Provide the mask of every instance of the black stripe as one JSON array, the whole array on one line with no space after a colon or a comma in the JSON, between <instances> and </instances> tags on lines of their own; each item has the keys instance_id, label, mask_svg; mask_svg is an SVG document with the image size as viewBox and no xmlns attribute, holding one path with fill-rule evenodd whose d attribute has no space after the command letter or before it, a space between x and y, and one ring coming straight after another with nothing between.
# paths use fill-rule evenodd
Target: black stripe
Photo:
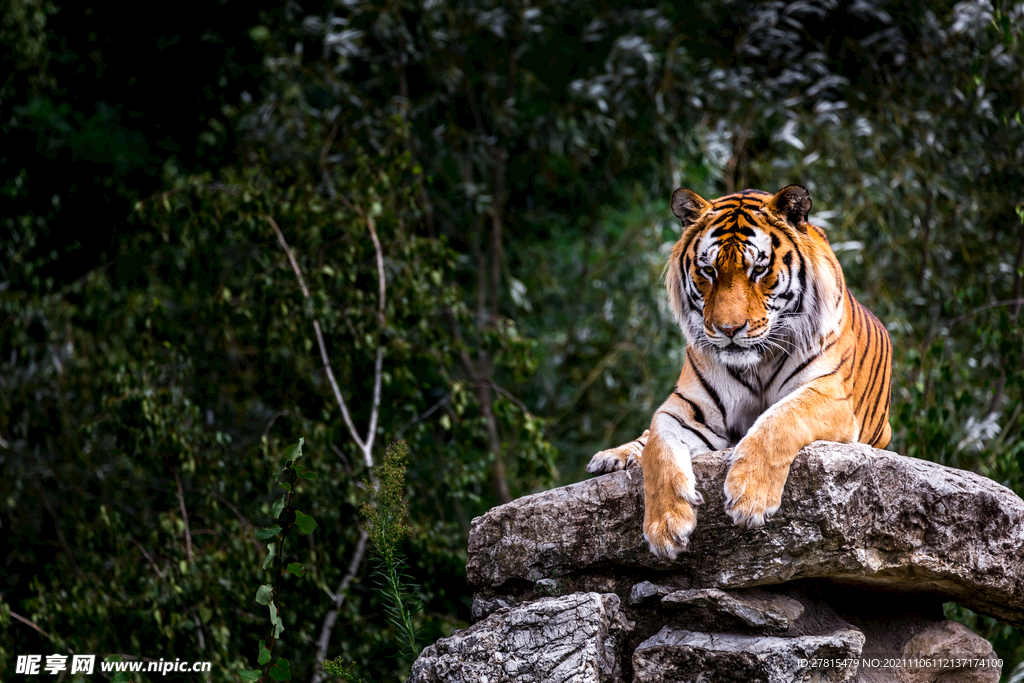
<instances>
[{"instance_id":1,"label":"black stripe","mask_svg":"<svg viewBox=\"0 0 1024 683\"><path fill-rule=\"evenodd\" d=\"M868 338L865 347L866 353L861 358L860 362L857 367L857 371L859 375L864 360L868 357L873 346L874 337L873 332L873 326L868 318L867 323L864 327Z\"/></svg>"},{"instance_id":2,"label":"black stripe","mask_svg":"<svg viewBox=\"0 0 1024 683\"><path fill-rule=\"evenodd\" d=\"M775 256L775 252L773 250L766 265L766 270L763 276L765 278L774 273ZM776 278L776 283L769 288L773 290L778 283L778 280ZM756 280L756 276L752 275L751 279L752 281Z\"/></svg>"},{"instance_id":3,"label":"black stripe","mask_svg":"<svg viewBox=\"0 0 1024 683\"><path fill-rule=\"evenodd\" d=\"M838 365L831 371L808 381L807 385L808 384L819 379L837 374L838 372L847 361L850 358L846 357L843 357Z\"/></svg>"},{"instance_id":4,"label":"black stripe","mask_svg":"<svg viewBox=\"0 0 1024 683\"><path fill-rule=\"evenodd\" d=\"M891 373L890 373L885 402L885 407L882 424L888 423L889 419L889 415L891 408L891 396L892 382ZM883 447L889 444L887 443L882 445ZM881 432L884 433L884 426ZM882 434L880 433L878 438L880 438Z\"/></svg>"},{"instance_id":5,"label":"black stripe","mask_svg":"<svg viewBox=\"0 0 1024 683\"><path fill-rule=\"evenodd\" d=\"M866 442L873 445L884 430L884 426L888 420L888 408L880 413L877 427L876 428L872 435L871 441ZM881 399L882 393L880 386L879 390L878 399L876 402L876 408ZM887 394L886 399L886 403L888 406L889 397ZM891 393L891 379L890 377L889 390Z\"/></svg>"},{"instance_id":6,"label":"black stripe","mask_svg":"<svg viewBox=\"0 0 1024 683\"><path fill-rule=\"evenodd\" d=\"M704 389L721 413L723 425L728 423L727 414L725 409L718 394L712 386L708 383L699 370L696 363L692 357L688 348L687 351L687 356L693 368L694 373Z\"/></svg>"},{"instance_id":7,"label":"black stripe","mask_svg":"<svg viewBox=\"0 0 1024 683\"><path fill-rule=\"evenodd\" d=\"M859 413L862 406L865 400L869 395L871 385L873 384L874 376L870 371L870 367L874 367L877 363L878 358L881 354L881 350L874 343L873 324L867 324L869 340L865 353L858 365L858 375L861 375L861 367L867 358L871 357L869 371L864 382L864 389L858 398L854 413Z\"/></svg>"},{"instance_id":8,"label":"black stripe","mask_svg":"<svg viewBox=\"0 0 1024 683\"><path fill-rule=\"evenodd\" d=\"M697 430L683 422L679 417L666 411L659 411L656 415L660 413L667 415L677 421L678 424L683 428L691 432L700 438L711 451L717 450L706 437Z\"/></svg>"},{"instance_id":9,"label":"black stripe","mask_svg":"<svg viewBox=\"0 0 1024 683\"><path fill-rule=\"evenodd\" d=\"M883 347L884 355L884 359L879 365L879 375L873 377L871 386L874 387L875 381L880 375L884 374L885 363L890 362L891 350L891 345L886 345ZM883 391L883 386L879 384L877 393L868 421L869 422L873 421L877 410L880 403Z\"/></svg>"},{"instance_id":10,"label":"black stripe","mask_svg":"<svg viewBox=\"0 0 1024 683\"><path fill-rule=\"evenodd\" d=\"M757 395L761 393L759 389L754 388L733 366L727 366L727 371L735 380L743 385L752 394Z\"/></svg>"},{"instance_id":11,"label":"black stripe","mask_svg":"<svg viewBox=\"0 0 1024 683\"><path fill-rule=\"evenodd\" d=\"M767 382L762 386L766 387L770 387L781 370L785 365L786 361L791 357L789 354L785 354L780 356L780 360L779 364Z\"/></svg>"},{"instance_id":12,"label":"black stripe","mask_svg":"<svg viewBox=\"0 0 1024 683\"><path fill-rule=\"evenodd\" d=\"M857 309L858 305L856 301L853 299L852 295L848 289L846 291L850 306L851 310L851 327L856 335L856 330L858 323Z\"/></svg>"},{"instance_id":13,"label":"black stripe","mask_svg":"<svg viewBox=\"0 0 1024 683\"><path fill-rule=\"evenodd\" d=\"M887 349L879 344L877 353L872 363L871 374L871 382L862 398L862 400L874 394L874 389L875 385L878 380L878 372L882 367L888 355ZM873 325L881 325L873 320ZM870 419L865 421L870 423Z\"/></svg>"},{"instance_id":14,"label":"black stripe","mask_svg":"<svg viewBox=\"0 0 1024 683\"><path fill-rule=\"evenodd\" d=\"M702 410L698 404L682 395L679 391L672 392L681 399L689 404L694 414L695 421L699 422L702 427L720 439L727 440L707 423Z\"/></svg>"},{"instance_id":15,"label":"black stripe","mask_svg":"<svg viewBox=\"0 0 1024 683\"><path fill-rule=\"evenodd\" d=\"M812 362L828 351L833 346L837 343L839 338L836 339L825 347L818 353L806 360L791 373L783 382L780 386L780 389L786 385L792 378L805 368Z\"/></svg>"},{"instance_id":16,"label":"black stripe","mask_svg":"<svg viewBox=\"0 0 1024 683\"><path fill-rule=\"evenodd\" d=\"M672 392L681 399L689 404L693 412L695 421L707 427L707 424L702 410L696 403L686 397L680 392L677 390Z\"/></svg>"}]
</instances>

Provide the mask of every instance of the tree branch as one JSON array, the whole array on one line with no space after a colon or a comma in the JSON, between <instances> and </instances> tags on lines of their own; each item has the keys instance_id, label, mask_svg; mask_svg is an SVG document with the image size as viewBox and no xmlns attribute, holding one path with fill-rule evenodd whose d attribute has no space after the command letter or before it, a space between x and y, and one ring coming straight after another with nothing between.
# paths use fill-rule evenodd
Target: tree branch
<instances>
[{"instance_id":1,"label":"tree branch","mask_svg":"<svg viewBox=\"0 0 1024 683\"><path fill-rule=\"evenodd\" d=\"M136 545L140 550L144 556L149 562L160 577L161 579L165 578L163 572L155 562L151 556L141 544L133 538L129 538L129 541Z\"/></svg>"},{"instance_id":2,"label":"tree branch","mask_svg":"<svg viewBox=\"0 0 1024 683\"><path fill-rule=\"evenodd\" d=\"M1014 298L1016 299L1003 300L989 303L974 309L964 314L955 317L943 323L938 330L925 339L919 347L919 350L923 352L937 337L949 328L973 316L992 308L1006 306L1014 306L1017 311L1021 305L1024 305L1024 298Z\"/></svg>"},{"instance_id":3,"label":"tree branch","mask_svg":"<svg viewBox=\"0 0 1024 683\"><path fill-rule=\"evenodd\" d=\"M337 403L341 411L343 419L353 439L364 453L364 460L366 454L365 445L352 420L348 410L347 405L338 385L327 353L319 320L314 319L313 324L322 362ZM266 215L265 218L274 230L288 258L305 298L309 300L310 294L307 288L296 260L282 232L272 217Z\"/></svg>"},{"instance_id":4,"label":"tree branch","mask_svg":"<svg viewBox=\"0 0 1024 683\"><path fill-rule=\"evenodd\" d=\"M361 438L352 420L334 375L326 349L319 320L314 319L314 327L322 361L337 402L353 439L361 449L372 487L377 489L372 451L374 445L380 409L382 382L383 345L379 338L374 365L374 384L371 411L365 439ZM360 537L346 573L335 592L331 596L333 605L325 617L317 644L316 663L324 661L335 623L350 584L359 570L364 558L368 536L365 530L360 530ZM344 196L339 196L344 204L366 220L375 251L378 280L378 305L377 316L381 335L386 324L386 279L382 247L376 229L373 217L353 205ZM299 266L281 230L271 216L265 216L274 230L282 247L286 253L305 297L311 298L303 280ZM319 683L323 678L323 669L317 669L313 677L313 683Z\"/></svg>"},{"instance_id":5,"label":"tree branch","mask_svg":"<svg viewBox=\"0 0 1024 683\"><path fill-rule=\"evenodd\" d=\"M317 644L317 651L315 661L319 663L325 660L330 638L349 586L358 571L365 554L368 536L365 530L361 530L358 542L347 572L342 579L336 591L330 595L333 603L325 618ZM312 683L320 683L324 677L323 669L316 669L312 679Z\"/></svg>"},{"instance_id":6,"label":"tree branch","mask_svg":"<svg viewBox=\"0 0 1024 683\"><path fill-rule=\"evenodd\" d=\"M34 623L26 618L14 612L15 611L8 610L8 614L15 619L29 626L34 629L48 639L51 637L49 634Z\"/></svg>"},{"instance_id":7,"label":"tree branch","mask_svg":"<svg viewBox=\"0 0 1024 683\"><path fill-rule=\"evenodd\" d=\"M191 535L189 524L188 516L185 504L181 483L176 469L172 469L177 487L177 492L180 510L183 516L184 535L186 548L186 555L189 562L191 562L193 558Z\"/></svg>"},{"instance_id":8,"label":"tree branch","mask_svg":"<svg viewBox=\"0 0 1024 683\"><path fill-rule=\"evenodd\" d=\"M373 399L367 436L364 448L364 457L367 467L372 470L373 465L372 456L372 449L375 438L381 397L383 346L378 338L378 343L375 361ZM376 232L375 225L372 217L368 213L365 217L375 249L378 274L379 304L378 309L378 322L383 333L385 322L386 284L382 248Z\"/></svg>"},{"instance_id":9,"label":"tree branch","mask_svg":"<svg viewBox=\"0 0 1024 683\"><path fill-rule=\"evenodd\" d=\"M64 536L60 523L43 490L37 478L33 477L33 482L41 499L55 526L55 530L60 544L63 551L69 560L77 576L81 578L83 574L77 563L73 554Z\"/></svg>"}]
</instances>

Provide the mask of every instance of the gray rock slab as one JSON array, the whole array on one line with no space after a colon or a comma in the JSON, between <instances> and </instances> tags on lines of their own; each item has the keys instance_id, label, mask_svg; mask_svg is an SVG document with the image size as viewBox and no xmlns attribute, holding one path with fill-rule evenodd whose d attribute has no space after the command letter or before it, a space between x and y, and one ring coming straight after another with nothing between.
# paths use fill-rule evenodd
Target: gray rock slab
<instances>
[{"instance_id":1,"label":"gray rock slab","mask_svg":"<svg viewBox=\"0 0 1024 683\"><path fill-rule=\"evenodd\" d=\"M674 591L662 597L662 603L665 607L685 609L704 615L707 620L722 616L730 617L747 627L772 631L784 632L803 614L804 608L800 602L784 595L761 594L754 592L742 591L728 592L712 588Z\"/></svg>"},{"instance_id":2,"label":"gray rock slab","mask_svg":"<svg viewBox=\"0 0 1024 683\"><path fill-rule=\"evenodd\" d=\"M577 593L564 596L550 597L494 612L481 621L424 649L412 668L410 681L414 683L613 683L621 680L616 647L619 633L630 625L619 611L619 599L615 594Z\"/></svg>"},{"instance_id":3,"label":"gray rock slab","mask_svg":"<svg viewBox=\"0 0 1024 683\"><path fill-rule=\"evenodd\" d=\"M732 681L748 683L836 683L855 680L864 636L857 629L838 630L827 634L792 638L711 633L698 633L666 627L640 645L633 654L634 683L703 683L713 681ZM842 666L815 667L811 664L815 660L827 660L831 665L841 660Z\"/></svg>"},{"instance_id":4,"label":"gray rock slab","mask_svg":"<svg viewBox=\"0 0 1024 683\"><path fill-rule=\"evenodd\" d=\"M831 581L937 594L1012 625L1024 626L1024 502L1010 490L981 476L857 444L847 445L819 441L804 449L793 464L778 514L761 529L737 528L723 512L724 451L697 456L693 462L698 488L707 500L698 510L698 524L688 550L672 562L654 558L642 537L643 500L640 468L610 474L522 498L494 509L473 521L469 542L468 582L476 590L493 590L518 579L531 581L619 568L640 576L644 569L676 572L690 578L692 588L731 588L782 583L801 578L828 577Z\"/></svg>"}]
</instances>

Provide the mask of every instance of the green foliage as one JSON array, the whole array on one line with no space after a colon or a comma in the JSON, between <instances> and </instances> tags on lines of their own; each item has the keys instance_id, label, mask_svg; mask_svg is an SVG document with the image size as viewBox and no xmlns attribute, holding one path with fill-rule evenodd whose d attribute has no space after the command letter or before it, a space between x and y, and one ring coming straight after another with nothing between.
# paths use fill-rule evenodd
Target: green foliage
<instances>
[{"instance_id":1,"label":"green foliage","mask_svg":"<svg viewBox=\"0 0 1024 683\"><path fill-rule=\"evenodd\" d=\"M614 6L578 0L530 5L348 1L307 16L293 3L262 10L234 35L203 27L199 34L263 61L240 102L211 87L201 135L185 125L171 133L112 105L63 94L75 83L57 81L58 68L100 68L120 37L111 35L102 52L72 54L75 36L51 33L73 6L22 0L5 5L0 34L6 76L0 87L0 194L12 202L0 221L0 523L7 538L0 607L35 622L48 636L12 621L0 653L0 679L20 652L126 652L211 661L216 673L269 665L263 609L275 603L288 626L274 646L295 680L317 675L313 645L359 542L358 511L372 497L359 480L370 476L325 377L312 321L320 323L334 373L361 434L370 420L377 348L384 349L378 439L409 446L404 486L409 532L392 539L395 577L408 573L426 607L415 621L419 641L431 642L470 618L463 570L469 521L499 501L494 485L502 466L512 498L581 477L593 451L635 438L678 376L682 341L666 309L660 271L676 234L666 198L680 184L711 198L735 189L806 184L854 293L888 325L896 344L892 449L977 471L1024 493L1024 340L1021 335L1022 261L1024 60L1020 8L1006 2L704 2ZM404 578L375 591L360 565L341 603L329 649L340 656L322 670L347 680L393 681L416 643L393 624ZM1009 671L1023 657L1021 632L956 610L952 614L993 640ZM307 519L309 560L294 568L276 536ZM303 435L308 451L280 490L271 457ZM189 81L226 84L241 67L227 57ZM375 220L386 278L385 311L379 316L378 271L366 216ZM291 515L285 498L313 484L310 509ZM306 296L269 220L285 234L308 291ZM279 572L272 585L252 572L266 561ZM51 186L57 168L76 169L62 190ZM224 164L200 151L238 149ZM76 222L72 239L55 230L71 214ZM71 205L73 187L96 203ZM296 597L281 602L262 583Z\"/></svg>"},{"instance_id":2,"label":"green foliage","mask_svg":"<svg viewBox=\"0 0 1024 683\"><path fill-rule=\"evenodd\" d=\"M285 527L275 526L258 530L255 535L258 540L276 538L276 542L268 544L268 554L261 568L265 570L270 568L273 575L276 566L276 577L279 587L286 572L298 577L305 575L305 568L299 563L293 562L285 566L284 547L288 533L293 527L305 534L311 534L317 525L312 517L291 506L296 483L302 478L297 460L301 458L304 438L300 438L296 444L284 450L285 467L273 478L278 485L286 488L287 493L272 505L273 518L278 518L285 512L287 522ZM261 665L268 665L275 642L285 629L278 607L272 599L280 596L273 584L263 584L256 590L255 602L269 609L270 631L268 637L269 646L264 645L264 641L260 639L256 658ZM277 661L267 669L267 674L275 680L291 680L289 662L279 656ZM242 676L250 676L254 670L241 670ZM283 483L279 478L282 474L287 478Z\"/></svg>"},{"instance_id":3,"label":"green foliage","mask_svg":"<svg viewBox=\"0 0 1024 683\"><path fill-rule=\"evenodd\" d=\"M330 660L326 660L322 662L322 669L332 675L339 677L341 680L352 683L364 683L364 679L358 677L355 671L355 665L348 662L344 662L340 657Z\"/></svg>"},{"instance_id":4,"label":"green foliage","mask_svg":"<svg viewBox=\"0 0 1024 683\"><path fill-rule=\"evenodd\" d=\"M376 470L378 482L369 501L363 504L362 512L369 539L379 557L379 565L376 572L389 621L394 629L403 654L414 660L419 653L414 616L423 607L410 592L409 582L410 578L405 571L408 565L398 550L399 545L409 532L405 519L407 511L404 499L406 462L408 448L404 441L398 441L389 446L382 462Z\"/></svg>"}]
</instances>

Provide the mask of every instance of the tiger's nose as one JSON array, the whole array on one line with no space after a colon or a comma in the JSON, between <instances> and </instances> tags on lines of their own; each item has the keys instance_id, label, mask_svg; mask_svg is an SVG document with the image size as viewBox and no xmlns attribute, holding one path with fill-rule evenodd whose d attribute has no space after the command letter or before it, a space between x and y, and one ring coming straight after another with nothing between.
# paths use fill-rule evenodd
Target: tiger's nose
<instances>
[{"instance_id":1,"label":"tiger's nose","mask_svg":"<svg viewBox=\"0 0 1024 683\"><path fill-rule=\"evenodd\" d=\"M735 335L735 333L745 326L746 322L738 325L721 324L717 324L716 327L722 333L731 338Z\"/></svg>"}]
</instances>

